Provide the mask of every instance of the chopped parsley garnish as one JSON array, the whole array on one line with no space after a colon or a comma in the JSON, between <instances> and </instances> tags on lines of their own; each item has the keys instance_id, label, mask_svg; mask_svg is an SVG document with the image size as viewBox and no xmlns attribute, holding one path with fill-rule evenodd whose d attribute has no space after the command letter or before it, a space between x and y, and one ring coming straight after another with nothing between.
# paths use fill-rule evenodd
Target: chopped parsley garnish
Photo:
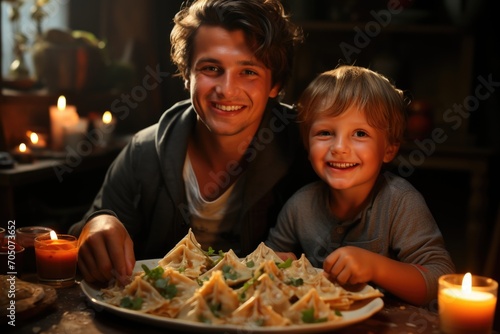
<instances>
[{"instance_id":1,"label":"chopped parsley garnish","mask_svg":"<svg viewBox=\"0 0 500 334\"><path fill-rule=\"evenodd\" d=\"M287 268L291 266L293 261L291 258L288 258L287 260L281 263L277 263L278 268L283 269Z\"/></svg>"},{"instance_id":2,"label":"chopped parsley garnish","mask_svg":"<svg viewBox=\"0 0 500 334\"><path fill-rule=\"evenodd\" d=\"M156 289L164 298L168 299L172 299L176 296L178 291L176 285L174 284L169 284L170 279L164 279L162 278L155 281L154 285Z\"/></svg>"},{"instance_id":3,"label":"chopped parsley garnish","mask_svg":"<svg viewBox=\"0 0 500 334\"><path fill-rule=\"evenodd\" d=\"M285 284L290 285L296 287L303 285L303 283L304 283L302 278L295 278L291 277L290 279L285 282Z\"/></svg>"},{"instance_id":4,"label":"chopped parsley garnish","mask_svg":"<svg viewBox=\"0 0 500 334\"><path fill-rule=\"evenodd\" d=\"M315 319L317 318L314 317L314 308L310 308L303 311L302 312L302 321L305 323L316 323L325 322L327 321L327 317Z\"/></svg>"},{"instance_id":5,"label":"chopped parsley garnish","mask_svg":"<svg viewBox=\"0 0 500 334\"><path fill-rule=\"evenodd\" d=\"M254 325L261 327L265 325L265 319L263 318L258 318L260 319L256 319L254 323L256 324Z\"/></svg>"},{"instance_id":6,"label":"chopped parsley garnish","mask_svg":"<svg viewBox=\"0 0 500 334\"><path fill-rule=\"evenodd\" d=\"M219 318L221 317L222 304L220 303L211 303L210 302L209 307L212 313L215 316Z\"/></svg>"},{"instance_id":7,"label":"chopped parsley garnish","mask_svg":"<svg viewBox=\"0 0 500 334\"><path fill-rule=\"evenodd\" d=\"M251 261L246 262L246 266L249 268L253 268L255 265L254 261L251 260Z\"/></svg>"},{"instance_id":8,"label":"chopped parsley garnish","mask_svg":"<svg viewBox=\"0 0 500 334\"><path fill-rule=\"evenodd\" d=\"M134 310L140 310L142 306L143 301L141 297L130 298L128 295L120 300L120 307L129 309Z\"/></svg>"},{"instance_id":9,"label":"chopped parsley garnish","mask_svg":"<svg viewBox=\"0 0 500 334\"><path fill-rule=\"evenodd\" d=\"M226 264L226 265L223 266L222 270L225 281L226 280L230 279L231 280L236 280L238 277L238 275L235 269L231 266Z\"/></svg>"},{"instance_id":10,"label":"chopped parsley garnish","mask_svg":"<svg viewBox=\"0 0 500 334\"><path fill-rule=\"evenodd\" d=\"M221 261L225 254L222 250L219 250L217 254L216 253L214 249L210 246L208 249L208 251L203 251L203 252L208 259L211 264L210 268L214 266ZM212 257L216 255L218 255L218 257L215 261Z\"/></svg>"},{"instance_id":11,"label":"chopped parsley garnish","mask_svg":"<svg viewBox=\"0 0 500 334\"><path fill-rule=\"evenodd\" d=\"M211 246L210 246L207 252L206 251L206 255L210 256L214 255L215 251Z\"/></svg>"},{"instance_id":12,"label":"chopped parsley garnish","mask_svg":"<svg viewBox=\"0 0 500 334\"><path fill-rule=\"evenodd\" d=\"M238 297L240 301L244 301L246 298L246 291L253 285L257 282L258 278L258 276L253 276L255 277L251 278L244 283L240 291L240 293L238 296Z\"/></svg>"},{"instance_id":13,"label":"chopped parsley garnish","mask_svg":"<svg viewBox=\"0 0 500 334\"><path fill-rule=\"evenodd\" d=\"M166 299L173 299L177 294L177 288L175 284L170 284L170 280L168 277L163 279L164 269L160 266L153 269L149 269L144 263L142 267L145 273L144 279L153 285L158 292Z\"/></svg>"},{"instance_id":14,"label":"chopped parsley garnish","mask_svg":"<svg viewBox=\"0 0 500 334\"><path fill-rule=\"evenodd\" d=\"M142 264L142 266L141 266L145 273L145 278L148 280L153 281L159 279L160 277L161 279L164 272L164 270L161 266L157 266L157 267L153 269L149 269L146 264Z\"/></svg>"}]
</instances>

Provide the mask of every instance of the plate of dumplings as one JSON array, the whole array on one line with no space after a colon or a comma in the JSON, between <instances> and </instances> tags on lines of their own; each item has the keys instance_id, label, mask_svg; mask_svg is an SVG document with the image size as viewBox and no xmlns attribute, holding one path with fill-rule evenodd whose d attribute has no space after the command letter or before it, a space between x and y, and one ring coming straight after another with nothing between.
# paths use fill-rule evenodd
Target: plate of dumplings
<instances>
[{"instance_id":1,"label":"plate of dumplings","mask_svg":"<svg viewBox=\"0 0 500 334\"><path fill-rule=\"evenodd\" d=\"M231 250L214 254L213 250L203 251L191 230L163 258L137 261L130 282L124 286L115 281L105 288L99 288L82 281L81 288L91 303L117 315L166 328L204 333L239 333L250 330L257 333L313 333L335 330L365 320L383 308L382 293L369 285L356 292L350 291L328 280L321 269L313 267L304 255L296 260L283 261L273 250L262 243L251 253L242 259Z\"/></svg>"}]
</instances>

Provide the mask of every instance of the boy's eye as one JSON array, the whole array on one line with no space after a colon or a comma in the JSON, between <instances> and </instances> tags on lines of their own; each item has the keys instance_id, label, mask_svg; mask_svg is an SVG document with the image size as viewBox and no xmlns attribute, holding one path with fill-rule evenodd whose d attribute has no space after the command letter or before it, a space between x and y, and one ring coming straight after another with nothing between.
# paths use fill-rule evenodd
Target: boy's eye
<instances>
[{"instance_id":1,"label":"boy's eye","mask_svg":"<svg viewBox=\"0 0 500 334\"><path fill-rule=\"evenodd\" d=\"M354 135L357 137L366 137L367 135L367 133L366 132L361 130L356 130L358 131L355 131Z\"/></svg>"},{"instance_id":2,"label":"boy's eye","mask_svg":"<svg viewBox=\"0 0 500 334\"><path fill-rule=\"evenodd\" d=\"M322 130L317 132L317 136L328 136L332 133L330 131L326 130Z\"/></svg>"}]
</instances>

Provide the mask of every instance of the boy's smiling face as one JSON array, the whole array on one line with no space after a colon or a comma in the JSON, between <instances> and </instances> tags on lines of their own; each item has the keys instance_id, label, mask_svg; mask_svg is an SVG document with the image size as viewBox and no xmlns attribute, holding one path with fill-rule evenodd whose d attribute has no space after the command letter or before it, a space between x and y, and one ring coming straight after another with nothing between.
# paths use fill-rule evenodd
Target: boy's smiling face
<instances>
[{"instance_id":1,"label":"boy's smiling face","mask_svg":"<svg viewBox=\"0 0 500 334\"><path fill-rule=\"evenodd\" d=\"M352 105L345 112L338 116L319 116L312 124L309 134L309 158L313 168L320 178L328 184L333 190L358 190L368 194L377 178L383 164L391 161L397 152L398 145L388 143L386 133L380 129L370 126L364 112Z\"/></svg>"}]
</instances>

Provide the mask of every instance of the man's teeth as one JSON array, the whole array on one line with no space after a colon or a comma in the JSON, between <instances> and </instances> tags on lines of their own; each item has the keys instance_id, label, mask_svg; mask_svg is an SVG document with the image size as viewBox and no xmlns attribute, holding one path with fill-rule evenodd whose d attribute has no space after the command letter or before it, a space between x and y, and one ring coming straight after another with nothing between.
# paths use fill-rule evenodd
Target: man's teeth
<instances>
[{"instance_id":1,"label":"man's teeth","mask_svg":"<svg viewBox=\"0 0 500 334\"><path fill-rule=\"evenodd\" d=\"M327 164L331 167L336 168L347 168L352 167L358 164L354 163L334 163L330 162Z\"/></svg>"},{"instance_id":2,"label":"man's teeth","mask_svg":"<svg viewBox=\"0 0 500 334\"><path fill-rule=\"evenodd\" d=\"M217 104L214 106L219 109L225 111L235 111L239 110L243 108L242 106L229 106Z\"/></svg>"}]
</instances>

